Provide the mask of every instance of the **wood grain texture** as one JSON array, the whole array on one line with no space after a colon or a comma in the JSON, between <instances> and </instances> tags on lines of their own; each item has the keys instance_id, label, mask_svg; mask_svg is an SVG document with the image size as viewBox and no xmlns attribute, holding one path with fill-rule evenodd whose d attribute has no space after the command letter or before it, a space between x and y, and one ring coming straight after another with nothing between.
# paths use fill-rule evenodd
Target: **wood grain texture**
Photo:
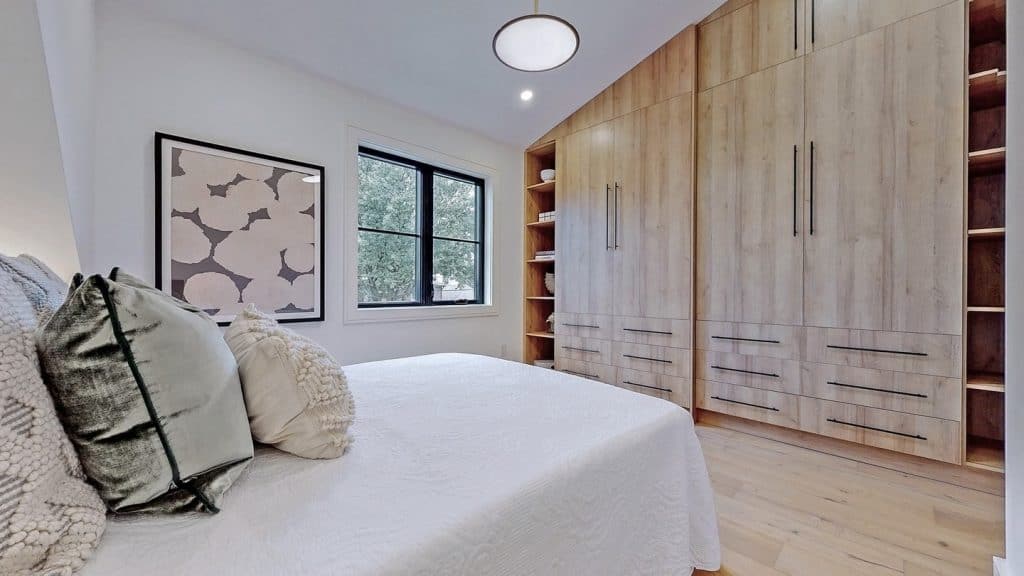
<instances>
[{"instance_id":1,"label":"wood grain texture","mask_svg":"<svg viewBox=\"0 0 1024 576\"><path fill-rule=\"evenodd\" d=\"M695 379L718 382L753 388L770 390L792 394L801 394L801 363L796 361L765 357L749 356L720 352L697 350L695 354Z\"/></svg>"},{"instance_id":2,"label":"wood grain texture","mask_svg":"<svg viewBox=\"0 0 1024 576\"><path fill-rule=\"evenodd\" d=\"M690 320L679 320L655 318L616 316L613 321L614 331L612 338L617 341L680 348L691 348L692 340L692 326Z\"/></svg>"},{"instance_id":3,"label":"wood grain texture","mask_svg":"<svg viewBox=\"0 0 1024 576\"><path fill-rule=\"evenodd\" d=\"M811 50L819 50L857 36L863 35L899 21L937 8L949 4L950 0L807 0L814 3L814 41L811 45ZM810 29L811 9L807 10L807 38L810 45ZM964 11L962 3L958 0L952 1L960 6L960 12Z\"/></svg>"},{"instance_id":4,"label":"wood grain texture","mask_svg":"<svg viewBox=\"0 0 1024 576\"><path fill-rule=\"evenodd\" d=\"M797 325L802 324L803 290L802 225L794 211L794 199L799 203L803 193L802 180L794 171L794 161L801 162L794 150L803 140L803 59L797 59L704 92L698 95L698 112L696 316L698 320Z\"/></svg>"},{"instance_id":5,"label":"wood grain texture","mask_svg":"<svg viewBox=\"0 0 1024 576\"><path fill-rule=\"evenodd\" d=\"M814 234L805 241L805 322L809 325L962 334L963 124L963 41L951 41L963 36L963 10L960 4L951 4L808 55L807 140L815 146L813 205L807 194L807 220L813 211Z\"/></svg>"},{"instance_id":6,"label":"wood grain texture","mask_svg":"<svg viewBox=\"0 0 1024 576\"><path fill-rule=\"evenodd\" d=\"M961 379L806 362L801 364L801 395L869 407L958 421L962 419Z\"/></svg>"},{"instance_id":7,"label":"wood grain texture","mask_svg":"<svg viewBox=\"0 0 1024 576\"><path fill-rule=\"evenodd\" d=\"M783 427L798 429L800 423L799 396L769 390L752 388L696 379L695 384L695 407L720 413Z\"/></svg>"},{"instance_id":8,"label":"wood grain texture","mask_svg":"<svg viewBox=\"0 0 1024 576\"><path fill-rule=\"evenodd\" d=\"M925 334L807 327L804 360L812 362L959 378L961 376L962 340L959 336L939 334Z\"/></svg>"},{"instance_id":9,"label":"wood grain texture","mask_svg":"<svg viewBox=\"0 0 1024 576\"><path fill-rule=\"evenodd\" d=\"M721 428L699 425L697 429L714 488L723 549L722 576L885 575L990 576L992 556L1004 554L1004 498L935 480ZM962 473L965 469L925 461L922 466L939 467ZM981 485L976 474L960 484ZM910 462L912 457L900 456L902 462Z\"/></svg>"},{"instance_id":10,"label":"wood grain texture","mask_svg":"<svg viewBox=\"0 0 1024 576\"><path fill-rule=\"evenodd\" d=\"M692 388L691 380L687 378L680 378L637 370L632 370L624 368L617 368L614 385L633 391L663 399L677 404L685 408L691 408Z\"/></svg>"},{"instance_id":11,"label":"wood grain texture","mask_svg":"<svg viewBox=\"0 0 1024 576\"><path fill-rule=\"evenodd\" d=\"M804 345L804 328L797 326L698 321L696 325L695 347L704 350L796 360L801 359Z\"/></svg>"},{"instance_id":12,"label":"wood grain texture","mask_svg":"<svg viewBox=\"0 0 1024 576\"><path fill-rule=\"evenodd\" d=\"M767 68L802 55L806 44L803 38L803 15L805 0L756 0L729 12L718 18L706 21L699 26L698 62L700 90L704 90Z\"/></svg>"},{"instance_id":13,"label":"wood grain texture","mask_svg":"<svg viewBox=\"0 0 1024 576\"><path fill-rule=\"evenodd\" d=\"M613 365L628 369L682 378L690 378L692 374L692 355L690 350L625 342L613 342L612 347Z\"/></svg>"}]
</instances>

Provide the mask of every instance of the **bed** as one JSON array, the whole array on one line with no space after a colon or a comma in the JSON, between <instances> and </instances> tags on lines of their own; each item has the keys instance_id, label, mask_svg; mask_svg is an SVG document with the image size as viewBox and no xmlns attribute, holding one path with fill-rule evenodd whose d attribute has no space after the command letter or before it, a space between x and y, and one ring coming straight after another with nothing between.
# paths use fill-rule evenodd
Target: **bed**
<instances>
[{"instance_id":1,"label":"bed","mask_svg":"<svg viewBox=\"0 0 1024 576\"><path fill-rule=\"evenodd\" d=\"M720 554L712 491L690 415L675 404L553 371L475 355L442 354L347 366L346 371L357 408L353 448L339 460L309 461L261 446L249 470L228 493L217 516L145 517L112 519L94 558L85 566L82 576L244 575L248 576L401 574L490 575L559 574L614 575L686 575L695 568L717 570Z\"/></svg>"}]
</instances>

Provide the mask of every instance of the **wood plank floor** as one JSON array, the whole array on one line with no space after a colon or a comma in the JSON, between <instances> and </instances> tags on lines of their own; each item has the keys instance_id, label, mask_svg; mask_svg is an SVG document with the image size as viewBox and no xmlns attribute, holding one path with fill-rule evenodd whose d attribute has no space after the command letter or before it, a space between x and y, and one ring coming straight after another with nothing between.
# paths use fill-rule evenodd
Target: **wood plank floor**
<instances>
[{"instance_id":1,"label":"wood plank floor","mask_svg":"<svg viewBox=\"0 0 1024 576\"><path fill-rule=\"evenodd\" d=\"M757 576L928 575L957 576L992 575L992 555L1004 555L1004 498L721 428L697 426L716 496L723 553L722 570L714 574L725 576Z\"/></svg>"}]
</instances>

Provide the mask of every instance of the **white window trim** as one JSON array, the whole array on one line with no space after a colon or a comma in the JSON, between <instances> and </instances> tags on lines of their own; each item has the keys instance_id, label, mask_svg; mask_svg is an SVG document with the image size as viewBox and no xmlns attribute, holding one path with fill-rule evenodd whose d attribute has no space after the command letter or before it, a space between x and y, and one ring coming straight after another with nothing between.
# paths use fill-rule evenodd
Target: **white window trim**
<instances>
[{"instance_id":1,"label":"white window trim","mask_svg":"<svg viewBox=\"0 0 1024 576\"><path fill-rule=\"evenodd\" d=\"M495 183L499 181L499 172L493 168L427 148L378 134L350 125L347 130L347 140L345 148L344 223L344 254L343 258L344 280L344 311L343 322L347 324L498 316L500 310L495 287L498 280L494 263L494 215ZM484 270L484 304L371 308L358 308L358 151L360 146L365 146L481 178L484 182L485 205Z\"/></svg>"}]
</instances>

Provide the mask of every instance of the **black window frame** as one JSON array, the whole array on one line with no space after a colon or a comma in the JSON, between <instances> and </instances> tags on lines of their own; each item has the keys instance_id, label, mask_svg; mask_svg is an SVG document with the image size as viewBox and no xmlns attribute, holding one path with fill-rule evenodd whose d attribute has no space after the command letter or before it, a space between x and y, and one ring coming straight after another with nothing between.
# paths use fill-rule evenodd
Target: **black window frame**
<instances>
[{"instance_id":1,"label":"black window frame","mask_svg":"<svg viewBox=\"0 0 1024 576\"><path fill-rule=\"evenodd\" d=\"M358 149L358 158L365 157L412 168L417 171L417 219L418 231L414 233L376 229L360 225L357 213L357 231L417 238L419 246L416 265L418 281L419 300L392 302L359 302L357 288L357 308L379 308L457 306L485 304L486 212L486 184L485 179L395 154L360 145ZM433 280L434 274L433 244L435 239L476 245L476 283L474 287L475 299L467 300L433 301ZM438 236L434 236L434 174L476 185L476 240L470 240ZM357 175L357 196L360 183ZM357 246L357 262L359 257Z\"/></svg>"}]
</instances>

